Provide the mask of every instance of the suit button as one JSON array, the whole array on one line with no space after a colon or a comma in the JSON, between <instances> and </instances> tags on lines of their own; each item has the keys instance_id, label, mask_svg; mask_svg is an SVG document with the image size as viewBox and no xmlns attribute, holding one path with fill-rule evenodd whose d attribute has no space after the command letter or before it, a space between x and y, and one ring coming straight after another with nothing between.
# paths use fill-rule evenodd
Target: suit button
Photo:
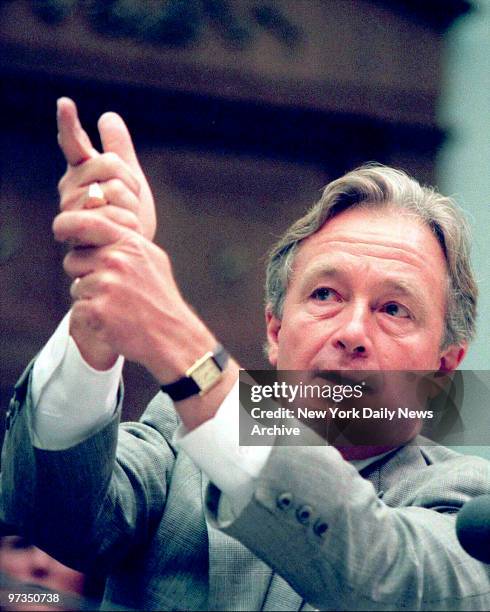
<instances>
[{"instance_id":1,"label":"suit button","mask_svg":"<svg viewBox=\"0 0 490 612\"><path fill-rule=\"evenodd\" d=\"M320 520L317 520L313 528L314 533L320 537L324 537L328 529L328 524L322 519L318 519Z\"/></svg>"},{"instance_id":2,"label":"suit button","mask_svg":"<svg viewBox=\"0 0 490 612\"><path fill-rule=\"evenodd\" d=\"M293 498L293 495L289 492L283 492L277 496L276 501L277 506L282 510L286 510L291 506Z\"/></svg>"},{"instance_id":3,"label":"suit button","mask_svg":"<svg viewBox=\"0 0 490 612\"><path fill-rule=\"evenodd\" d=\"M303 524L307 524L309 522L313 509L312 507L308 505L304 505L304 506L299 507L296 512L296 516L298 521Z\"/></svg>"}]
</instances>

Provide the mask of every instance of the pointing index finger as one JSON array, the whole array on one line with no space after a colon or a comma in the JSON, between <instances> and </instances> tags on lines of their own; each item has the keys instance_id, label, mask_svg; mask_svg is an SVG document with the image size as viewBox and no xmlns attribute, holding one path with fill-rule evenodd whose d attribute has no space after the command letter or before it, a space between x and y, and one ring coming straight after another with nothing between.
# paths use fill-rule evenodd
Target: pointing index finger
<instances>
[{"instance_id":1,"label":"pointing index finger","mask_svg":"<svg viewBox=\"0 0 490 612\"><path fill-rule=\"evenodd\" d=\"M82 127L79 120L76 105L70 98L62 97L57 102L58 141L68 164L72 166L76 166L97 155L98 153L93 147L91 142L87 134Z\"/></svg>"}]
</instances>

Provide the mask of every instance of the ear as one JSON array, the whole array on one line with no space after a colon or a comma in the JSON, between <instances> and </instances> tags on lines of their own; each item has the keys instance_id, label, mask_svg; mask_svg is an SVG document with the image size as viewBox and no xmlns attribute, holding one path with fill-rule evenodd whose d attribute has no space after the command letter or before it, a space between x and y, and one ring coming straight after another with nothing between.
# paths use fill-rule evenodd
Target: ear
<instances>
[{"instance_id":1,"label":"ear","mask_svg":"<svg viewBox=\"0 0 490 612\"><path fill-rule=\"evenodd\" d=\"M269 362L273 367L277 367L278 353L278 346L279 334L281 327L281 320L273 314L271 304L267 304L265 312L268 348L268 356Z\"/></svg>"},{"instance_id":2,"label":"ear","mask_svg":"<svg viewBox=\"0 0 490 612\"><path fill-rule=\"evenodd\" d=\"M444 372L450 372L456 369L466 355L468 345L466 342L459 345L451 345L441 353L439 371Z\"/></svg>"}]
</instances>

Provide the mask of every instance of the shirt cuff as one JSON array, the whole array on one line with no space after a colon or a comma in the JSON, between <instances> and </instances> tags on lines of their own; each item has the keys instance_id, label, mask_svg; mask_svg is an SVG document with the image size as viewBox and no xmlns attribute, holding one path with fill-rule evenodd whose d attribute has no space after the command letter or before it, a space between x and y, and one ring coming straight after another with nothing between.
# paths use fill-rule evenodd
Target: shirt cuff
<instances>
[{"instance_id":1,"label":"shirt cuff","mask_svg":"<svg viewBox=\"0 0 490 612\"><path fill-rule=\"evenodd\" d=\"M229 497L233 511L237 516L252 499L256 481L270 454L273 442L268 446L239 446L239 422L240 410L244 410L239 404L239 380L235 384L218 409L215 416L190 432L181 424L174 434L173 439L174 443L179 446L225 495Z\"/></svg>"},{"instance_id":2,"label":"shirt cuff","mask_svg":"<svg viewBox=\"0 0 490 612\"><path fill-rule=\"evenodd\" d=\"M117 394L124 362L123 356L119 356L113 367L104 371L95 370L82 357L75 342L69 334L69 322L70 312L64 318L37 358L33 368L31 393L33 410L30 415L35 446L47 450L63 450L79 443L106 425L112 417L117 404Z\"/></svg>"}]
</instances>

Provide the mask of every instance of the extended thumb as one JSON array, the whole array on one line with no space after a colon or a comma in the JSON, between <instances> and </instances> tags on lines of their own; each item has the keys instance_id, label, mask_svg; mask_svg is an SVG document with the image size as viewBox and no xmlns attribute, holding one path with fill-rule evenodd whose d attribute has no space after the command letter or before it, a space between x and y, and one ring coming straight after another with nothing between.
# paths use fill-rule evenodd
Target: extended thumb
<instances>
[{"instance_id":1,"label":"extended thumb","mask_svg":"<svg viewBox=\"0 0 490 612\"><path fill-rule=\"evenodd\" d=\"M98 122L98 128L104 153L111 152L115 153L132 168L140 170L139 164L134 147L131 136L127 127L121 116L113 112L107 112L102 115Z\"/></svg>"}]
</instances>

